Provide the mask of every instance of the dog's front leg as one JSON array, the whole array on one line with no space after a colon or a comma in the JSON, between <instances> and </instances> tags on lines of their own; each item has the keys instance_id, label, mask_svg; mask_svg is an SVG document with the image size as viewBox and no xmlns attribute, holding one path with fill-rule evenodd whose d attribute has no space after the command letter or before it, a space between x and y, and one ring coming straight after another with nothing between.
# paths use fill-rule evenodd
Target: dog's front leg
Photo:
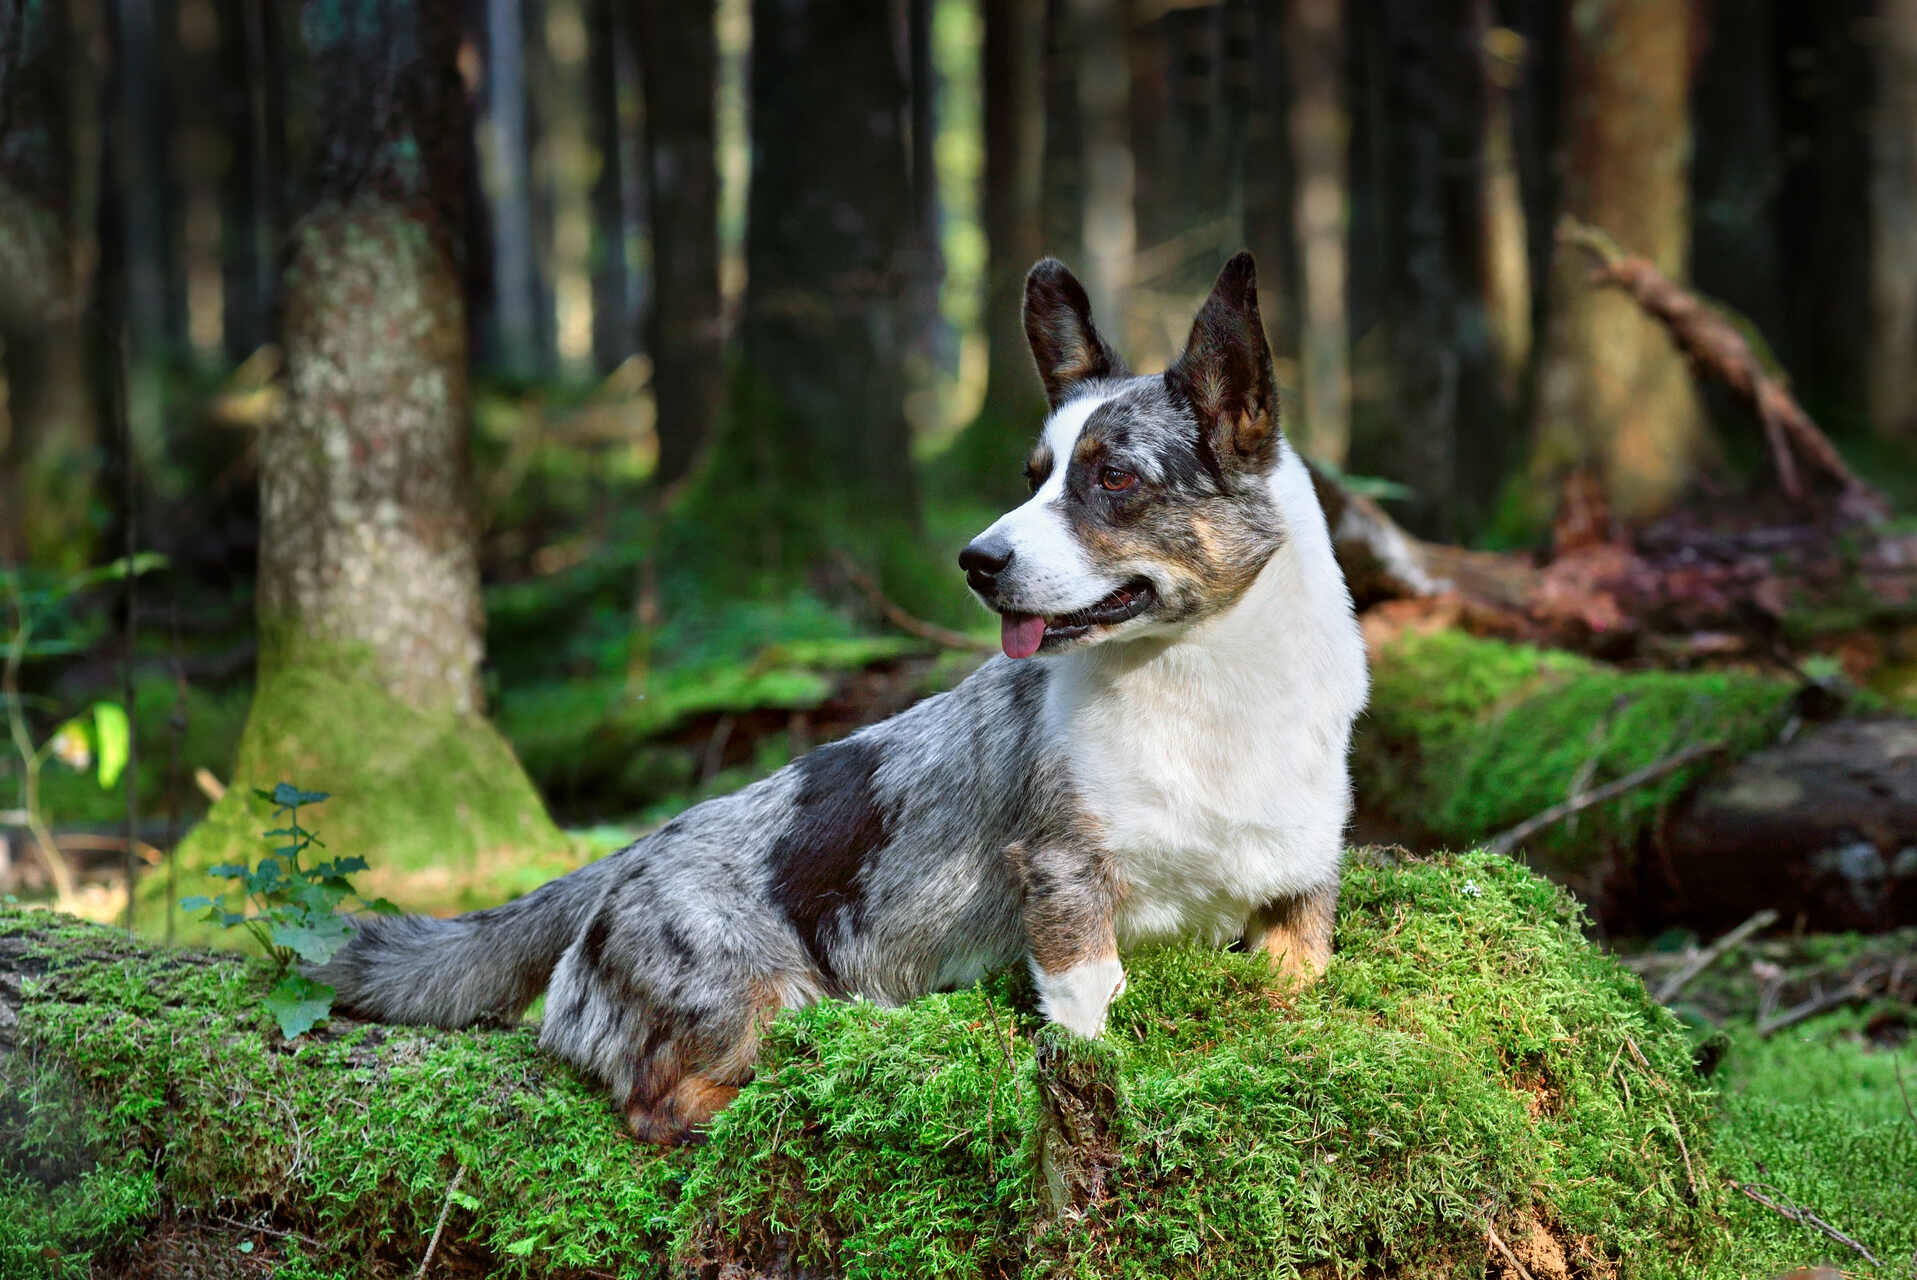
<instances>
[{"instance_id":1,"label":"dog's front leg","mask_svg":"<svg viewBox=\"0 0 1917 1280\"><path fill-rule=\"evenodd\" d=\"M1262 950L1280 975L1307 987L1322 975L1330 962L1339 886L1336 878L1324 885L1297 895L1275 899L1254 913L1247 925L1245 939L1248 949Z\"/></svg>"},{"instance_id":2,"label":"dog's front leg","mask_svg":"<svg viewBox=\"0 0 1917 1280\"><path fill-rule=\"evenodd\" d=\"M1125 989L1124 973L1117 954L1114 926L1117 891L1106 857L1100 851L1072 842L1014 845L1007 851L1023 889L1023 912L1030 951L1031 966L1043 1013L1050 1019L1085 1037L1101 1035L1109 1006Z\"/></svg>"}]
</instances>

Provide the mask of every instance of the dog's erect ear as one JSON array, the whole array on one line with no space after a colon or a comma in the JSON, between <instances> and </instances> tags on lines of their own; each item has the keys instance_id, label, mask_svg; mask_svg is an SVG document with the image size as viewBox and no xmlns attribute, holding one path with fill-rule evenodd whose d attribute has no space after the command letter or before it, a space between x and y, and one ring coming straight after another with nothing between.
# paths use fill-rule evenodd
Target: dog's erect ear
<instances>
[{"instance_id":1,"label":"dog's erect ear","mask_svg":"<svg viewBox=\"0 0 1917 1280\"><path fill-rule=\"evenodd\" d=\"M1121 376L1127 373L1122 361L1098 333L1091 319L1089 298L1080 283L1060 261L1045 257L1033 267L1027 277L1023 317L1025 330L1050 406L1056 409L1078 384L1094 379Z\"/></svg>"},{"instance_id":2,"label":"dog's erect ear","mask_svg":"<svg viewBox=\"0 0 1917 1280\"><path fill-rule=\"evenodd\" d=\"M1258 309L1254 261L1248 252L1240 252L1225 265L1195 320L1186 349L1164 376L1189 397L1221 466L1262 470L1270 464L1278 447L1278 406L1270 357Z\"/></svg>"}]
</instances>

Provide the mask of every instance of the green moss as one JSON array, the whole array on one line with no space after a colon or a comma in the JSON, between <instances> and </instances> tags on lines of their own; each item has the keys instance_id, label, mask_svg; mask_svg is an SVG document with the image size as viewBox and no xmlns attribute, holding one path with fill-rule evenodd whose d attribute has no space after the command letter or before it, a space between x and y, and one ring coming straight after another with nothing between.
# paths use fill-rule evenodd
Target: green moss
<instances>
[{"instance_id":1,"label":"green moss","mask_svg":"<svg viewBox=\"0 0 1917 1280\"><path fill-rule=\"evenodd\" d=\"M1793 685L1734 672L1625 672L1572 655L1443 632L1398 638L1374 663L1372 700L1354 741L1354 772L1359 804L1434 843L1460 846L1480 841L1568 798L1581 782L1593 788L1697 743L1722 742L1730 759L1771 742L1787 717ZM1631 854L1669 806L1712 766L1705 760L1674 772L1531 836L1525 848L1539 866L1572 871L1609 856Z\"/></svg>"},{"instance_id":2,"label":"green moss","mask_svg":"<svg viewBox=\"0 0 1917 1280\"><path fill-rule=\"evenodd\" d=\"M1630 1275L1702 1274L1727 1254L1713 1217L1726 1201L1710 1152L1707 1096L1692 1076L1683 1032L1625 971L1586 943L1567 895L1505 859L1476 856L1351 870L1334 963L1326 981L1302 995L1275 990L1258 959L1206 950L1168 949L1129 957L1131 983L1090 1066L1118 1082L1118 1162L1085 1215L1050 1222L1034 1199L1034 1003L1022 973L894 1009L837 1001L779 1018L769 1033L761 1073L698 1149L662 1153L630 1142L600 1092L539 1052L527 1031L451 1033L349 1025L286 1047L256 1005L265 978L234 959L139 951L113 933L77 927L44 948L45 975L29 982L8 1086L25 1097L56 1072L74 1092L14 1117L4 1139L25 1167L86 1135L89 1150L144 1153L163 1207L187 1215L238 1202L337 1251L301 1263L311 1269L415 1266L457 1169L466 1169L444 1244L506 1276L578 1269L649 1277L704 1260L788 1258L855 1276L1038 1274L1154 1276L1291 1274L1303 1269L1483 1275L1486 1221L1550 1237L1572 1260ZM47 918L0 911L0 937ZM42 1203L76 1182L71 1173L43 1178Z\"/></svg>"},{"instance_id":3,"label":"green moss","mask_svg":"<svg viewBox=\"0 0 1917 1280\"><path fill-rule=\"evenodd\" d=\"M576 865L569 844L553 824L508 744L484 718L417 711L399 702L343 655L326 660L264 662L225 794L175 849L181 894L204 892L201 873L215 864L258 857L272 808L252 794L285 779L334 796L302 816L334 852L363 856L373 867L362 884L415 910L460 906L479 868L513 863L549 874ZM142 928L157 932L165 916L164 876L142 882L138 910ZM506 887L492 884L481 891L496 895Z\"/></svg>"},{"instance_id":4,"label":"green moss","mask_svg":"<svg viewBox=\"0 0 1917 1280\"><path fill-rule=\"evenodd\" d=\"M1917 1038L1896 1046L1879 1046L1861 1034L1872 1010L1853 1010L1828 1015L1762 1040L1747 1023L1733 1027L1722 1071L1718 1151L1724 1173L1776 1199L1801 1205L1863 1243L1880 1259L1882 1275L1903 1277L1917 1252L1917 1117L1908 1108L1917 1104ZM1739 1194L1726 1201L1736 1239L1764 1266L1752 1266L1749 1274L1773 1274L1792 1266L1826 1263L1847 1271L1859 1270L1862 1259L1842 1245Z\"/></svg>"}]
</instances>

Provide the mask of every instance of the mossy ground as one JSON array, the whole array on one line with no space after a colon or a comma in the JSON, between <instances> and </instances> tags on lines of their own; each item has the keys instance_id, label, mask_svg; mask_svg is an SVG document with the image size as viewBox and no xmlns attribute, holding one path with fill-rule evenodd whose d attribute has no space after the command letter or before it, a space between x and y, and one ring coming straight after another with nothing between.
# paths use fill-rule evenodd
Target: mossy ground
<instances>
[{"instance_id":1,"label":"mossy ground","mask_svg":"<svg viewBox=\"0 0 1917 1280\"><path fill-rule=\"evenodd\" d=\"M1774 740L1790 713L1793 684L1738 672L1623 671L1574 655L1446 632L1400 636L1374 663L1371 704L1354 737L1354 784L1363 805L1423 840L1459 848L1485 839L1561 802L1583 785L1593 788L1696 744L1719 742L1729 760ZM1712 767L1701 760L1538 832L1525 843L1534 865L1571 876L1610 857L1631 856L1665 811Z\"/></svg>"},{"instance_id":2,"label":"mossy ground","mask_svg":"<svg viewBox=\"0 0 1917 1280\"><path fill-rule=\"evenodd\" d=\"M1484 1274L1487 1224L1562 1255L1569 1275L1745 1274L1718 1224L1728 1200L1711 1148L1708 1096L1692 1075L1685 1034L1629 974L1585 941L1567 895L1505 859L1477 856L1351 870L1331 974L1305 994L1276 989L1255 957L1181 948L1138 955L1100 1054L1118 1083L1118 1164L1086 1213L1052 1222L1034 1201L1033 1000L1017 973L898 1009L835 1001L779 1019L769 1036L761 1074L698 1149L663 1153L633 1144L598 1091L538 1052L527 1031L453 1034L350 1025L285 1046L256 1006L265 977L230 958L141 952L112 934L75 925L43 976L30 982L7 1087L30 1104L8 1112L0 1268L55 1256L70 1275L141 1233L157 1211L240 1216L312 1237L299 1274L366 1274L415 1268L457 1169L465 1168L442 1250L507 1274L672 1274L700 1262L776 1257L853 1276L1125 1275ZM0 938L47 919L0 913Z\"/></svg>"}]
</instances>

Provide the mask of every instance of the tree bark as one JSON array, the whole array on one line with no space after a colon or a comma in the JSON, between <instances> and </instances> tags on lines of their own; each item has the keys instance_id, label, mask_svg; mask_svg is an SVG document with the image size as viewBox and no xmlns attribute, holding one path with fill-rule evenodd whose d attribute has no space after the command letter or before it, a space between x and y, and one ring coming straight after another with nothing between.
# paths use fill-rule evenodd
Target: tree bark
<instances>
[{"instance_id":1,"label":"tree bark","mask_svg":"<svg viewBox=\"0 0 1917 1280\"><path fill-rule=\"evenodd\" d=\"M525 17L515 0L485 0L485 115L489 128L489 186L499 193L492 208L490 351L490 362L510 373L529 374L539 368L539 286L532 196Z\"/></svg>"},{"instance_id":2,"label":"tree bark","mask_svg":"<svg viewBox=\"0 0 1917 1280\"><path fill-rule=\"evenodd\" d=\"M1653 517L1670 508L1706 451L1704 428L1688 373L1661 333L1643 323L1628 300L1591 289L1584 261L1561 249L1553 262L1532 469L1537 493L1556 493L1556 479L1568 471L1589 469L1601 478L1613 510L1629 521ZM1688 219L1689 107L1689 25L1687 8L1646 0L1599 0L1568 25L1564 109L1564 213L1605 230L1629 251L1647 256L1669 278L1684 278Z\"/></svg>"},{"instance_id":3,"label":"tree bark","mask_svg":"<svg viewBox=\"0 0 1917 1280\"><path fill-rule=\"evenodd\" d=\"M628 218L624 200L627 159L621 106L622 27L627 20L622 7L609 0L588 0L584 7L587 30L588 105L591 134L600 164L591 192L594 234L592 260L593 351L595 371L604 376L637 350L629 286L630 274L626 251Z\"/></svg>"},{"instance_id":4,"label":"tree bark","mask_svg":"<svg viewBox=\"0 0 1917 1280\"><path fill-rule=\"evenodd\" d=\"M902 401L915 216L905 137L905 86L891 23L823 0L756 0L751 61L755 167L750 198L747 285L740 327L741 384L730 415L724 483L728 492L754 495L733 524L748 557L764 567L789 569L810 562L829 538L877 543L877 531L917 523L917 494Z\"/></svg>"},{"instance_id":5,"label":"tree bark","mask_svg":"<svg viewBox=\"0 0 1917 1280\"><path fill-rule=\"evenodd\" d=\"M1018 493L1018 462L1044 417L1045 405L1021 323L1024 277L1047 249L1040 230L1045 132L1043 69L1045 24L1043 6L1024 0L984 0L981 83L984 123L982 215L988 250L982 315L987 341L987 382L979 413L946 455L958 482L988 498L1009 501Z\"/></svg>"},{"instance_id":6,"label":"tree bark","mask_svg":"<svg viewBox=\"0 0 1917 1280\"><path fill-rule=\"evenodd\" d=\"M82 323L89 283L76 270L76 247L91 209L82 204L80 173L72 147L75 117L93 84L91 60L79 57L67 7L42 4L15 8L10 30L0 30L0 332L7 402L0 406L0 565L32 564L71 571L91 560L96 535L91 528L95 451L100 447L85 363Z\"/></svg>"},{"instance_id":7,"label":"tree bark","mask_svg":"<svg viewBox=\"0 0 1917 1280\"><path fill-rule=\"evenodd\" d=\"M1349 122L1343 94L1345 45L1343 0L1287 0L1284 19L1287 62L1292 88L1288 128L1296 178L1294 222L1302 292L1302 330L1299 341L1302 412L1297 435L1301 446L1314 457L1339 468L1346 463L1350 438L1350 382L1346 307L1348 202L1347 147Z\"/></svg>"},{"instance_id":8,"label":"tree bark","mask_svg":"<svg viewBox=\"0 0 1917 1280\"><path fill-rule=\"evenodd\" d=\"M1917 438L1917 0L1883 0L1875 43L1878 103L1871 130L1872 158L1871 196L1873 255L1868 393L1871 424L1882 436Z\"/></svg>"},{"instance_id":9,"label":"tree bark","mask_svg":"<svg viewBox=\"0 0 1917 1280\"><path fill-rule=\"evenodd\" d=\"M1082 276L1101 329L1122 353L1136 327L1131 308L1132 267L1136 249L1135 174L1130 117L1129 0L1070 0L1068 10L1077 33L1079 60L1077 76L1078 105L1083 126L1085 174L1083 219L1084 267Z\"/></svg>"},{"instance_id":10,"label":"tree bark","mask_svg":"<svg viewBox=\"0 0 1917 1280\"><path fill-rule=\"evenodd\" d=\"M671 485L687 475L713 434L723 397L723 337L720 301L715 109L717 50L712 0L686 0L682 3L634 7L637 47L645 94L645 152L652 247L651 302L646 314L646 346L652 358L659 454L655 476L659 485Z\"/></svg>"},{"instance_id":11,"label":"tree bark","mask_svg":"<svg viewBox=\"0 0 1917 1280\"><path fill-rule=\"evenodd\" d=\"M223 196L223 333L226 358L236 365L273 338L280 253L284 242L285 61L280 47L280 8L238 0L223 0L219 11L223 81L220 99L229 153Z\"/></svg>"},{"instance_id":12,"label":"tree bark","mask_svg":"<svg viewBox=\"0 0 1917 1280\"><path fill-rule=\"evenodd\" d=\"M1084 216L1086 189L1086 136L1079 94L1081 32L1073 17L1074 0L1045 0L1043 78L1044 133L1041 199L1041 224L1044 252L1082 271L1085 261Z\"/></svg>"}]
</instances>

